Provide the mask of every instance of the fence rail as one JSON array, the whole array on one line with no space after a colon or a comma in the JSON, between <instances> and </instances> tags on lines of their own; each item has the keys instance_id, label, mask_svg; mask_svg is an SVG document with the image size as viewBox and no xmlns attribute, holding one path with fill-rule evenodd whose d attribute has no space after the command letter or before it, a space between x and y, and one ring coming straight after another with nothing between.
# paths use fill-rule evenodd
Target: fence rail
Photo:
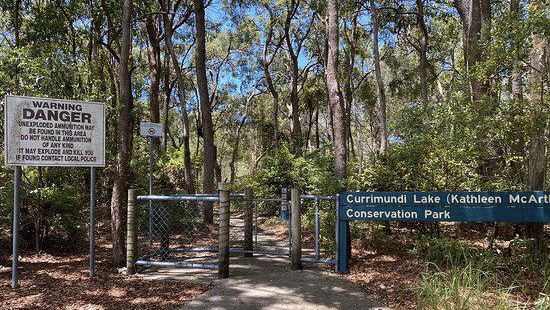
<instances>
[{"instance_id":1,"label":"fence rail","mask_svg":"<svg viewBox=\"0 0 550 310\"><path fill-rule=\"evenodd\" d=\"M232 227L233 232L227 246L218 246L222 240L220 232L220 212L219 207L222 194L136 195L134 211L136 230L135 250L136 254L134 260L136 266L161 266L213 269L219 269L222 250L228 253L241 253L247 255L265 255L290 256L292 247L292 236L291 231L293 206L291 200L287 198L285 190L279 198L254 197L249 193L225 193L223 197L234 203L236 207L244 203L244 218L249 216L253 220L244 220L244 231L252 229L248 236L239 229L243 227ZM273 247L264 234L259 241L260 230L258 217L260 216L259 207L270 206L288 212L285 217L288 227L288 250L280 251L277 241ZM331 263L331 258L322 257L320 246L320 210L322 202L331 203L336 201L336 197L303 194L294 203L313 203L314 208L314 257L307 257L311 250L306 251L306 257L300 257L302 262ZM205 224L205 206L212 206L210 224ZM313 211L306 204L301 217L293 217L302 223L303 214ZM235 219L236 223L240 224L243 220ZM228 217L225 211L224 220ZM242 236L245 240L241 245ZM273 214L272 210L266 214ZM229 235L229 221L227 231Z\"/></svg>"}]
</instances>

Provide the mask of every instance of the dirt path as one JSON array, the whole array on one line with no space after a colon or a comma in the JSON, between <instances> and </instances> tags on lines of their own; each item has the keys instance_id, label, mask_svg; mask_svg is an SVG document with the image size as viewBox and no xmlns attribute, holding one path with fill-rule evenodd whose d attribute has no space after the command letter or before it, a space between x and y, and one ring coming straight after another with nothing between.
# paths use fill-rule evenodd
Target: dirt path
<instances>
[{"instance_id":1,"label":"dirt path","mask_svg":"<svg viewBox=\"0 0 550 310\"><path fill-rule=\"evenodd\" d=\"M341 309L385 309L382 304L366 296L362 290L341 276L328 272L323 268L312 265L306 265L302 271L290 270L289 258L277 256L259 256L248 258L237 256L231 257L230 268L230 278L221 280L216 277L216 271L211 271L192 269L149 269L142 271L139 277L146 279L165 280L176 280L211 285L211 289L180 309L247 309L302 309L306 310ZM288 251L288 244L286 240L267 231L261 231L258 235L258 242L260 246L264 245L269 246L269 251L283 252ZM242 221L238 219L231 219L232 236L238 236Z\"/></svg>"}]
</instances>

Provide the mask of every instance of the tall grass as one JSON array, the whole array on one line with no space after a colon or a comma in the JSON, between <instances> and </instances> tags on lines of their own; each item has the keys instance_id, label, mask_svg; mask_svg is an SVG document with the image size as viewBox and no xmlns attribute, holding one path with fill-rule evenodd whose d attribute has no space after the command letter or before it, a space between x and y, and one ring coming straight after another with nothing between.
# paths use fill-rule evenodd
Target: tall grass
<instances>
[{"instance_id":1,"label":"tall grass","mask_svg":"<svg viewBox=\"0 0 550 310\"><path fill-rule=\"evenodd\" d=\"M421 275L420 280L415 289L418 306L422 309L530 309L550 310L548 263L534 260L526 255L517 255L513 257L491 251L476 248L465 242L447 238L434 239L430 238L423 238L417 242L413 251L424 261L425 270ZM514 293L526 291L539 288L539 295L535 301L527 302L521 302ZM536 284L538 288L533 288L529 278L533 273L540 277L542 282Z\"/></svg>"}]
</instances>

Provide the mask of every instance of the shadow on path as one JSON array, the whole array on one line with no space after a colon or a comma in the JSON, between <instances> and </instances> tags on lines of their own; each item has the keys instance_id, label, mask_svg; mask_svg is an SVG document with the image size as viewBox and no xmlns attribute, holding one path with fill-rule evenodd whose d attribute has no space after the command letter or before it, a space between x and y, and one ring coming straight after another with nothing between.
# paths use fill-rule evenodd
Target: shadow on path
<instances>
[{"instance_id":1,"label":"shadow on path","mask_svg":"<svg viewBox=\"0 0 550 310\"><path fill-rule=\"evenodd\" d=\"M180 309L248 309L302 309L306 310L343 309L387 309L383 304L371 299L359 288L341 276L328 272L317 266L306 265L302 271L291 270L288 258L283 257L258 256L250 258L236 256L231 258L230 265L230 277L226 279L217 279L217 271L194 269L175 269L171 268L155 269L150 268L143 270L139 276L148 279L185 281L203 284L212 285L211 289ZM266 230L261 237L265 242L271 236ZM274 242L284 247L285 242ZM234 224L238 224L232 221L232 229Z\"/></svg>"}]
</instances>

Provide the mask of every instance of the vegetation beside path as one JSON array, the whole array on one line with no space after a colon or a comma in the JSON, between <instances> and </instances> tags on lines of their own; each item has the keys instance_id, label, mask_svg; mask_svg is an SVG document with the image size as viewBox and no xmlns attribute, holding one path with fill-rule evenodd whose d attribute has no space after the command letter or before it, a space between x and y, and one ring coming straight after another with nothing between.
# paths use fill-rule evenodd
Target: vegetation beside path
<instances>
[{"instance_id":1,"label":"vegetation beside path","mask_svg":"<svg viewBox=\"0 0 550 310\"><path fill-rule=\"evenodd\" d=\"M511 241L496 241L492 249L486 249L486 236L469 227L459 228L450 225L442 226L442 232L447 236L438 238L434 236L420 235L406 228L393 228L395 233L389 236L384 233L382 227L374 225L360 229L364 232L353 244L353 258L350 270L346 277L364 288L367 293L384 302L393 309L550 309L550 262L531 255L525 241L516 238Z\"/></svg>"}]
</instances>

